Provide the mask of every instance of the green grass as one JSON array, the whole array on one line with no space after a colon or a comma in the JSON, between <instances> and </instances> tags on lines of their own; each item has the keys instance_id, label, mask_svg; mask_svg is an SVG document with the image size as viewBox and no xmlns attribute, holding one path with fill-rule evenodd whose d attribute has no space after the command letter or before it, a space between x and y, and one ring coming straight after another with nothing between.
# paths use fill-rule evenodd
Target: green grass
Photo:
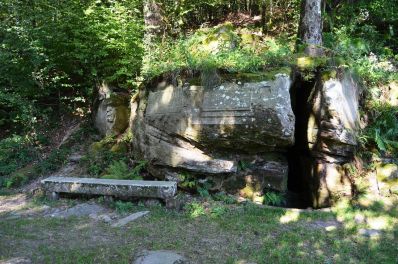
<instances>
[{"instance_id":1,"label":"green grass","mask_svg":"<svg viewBox=\"0 0 398 264\"><path fill-rule=\"evenodd\" d=\"M208 211L205 203L200 214L193 216L192 211L184 212L170 211L161 207L151 208L148 216L135 221L123 228L112 228L108 225L85 218L57 219L41 218L12 220L0 215L0 261L9 259L17 256L30 258L35 263L131 263L136 253L141 250L174 250L188 257L195 263L245 263L242 261L261 263L396 263L398 254L397 227L398 222L397 203L386 206L378 202L367 206L342 203L329 212L310 212L276 208L272 209L253 205L225 205L219 204ZM357 235L358 228L369 227L374 223L379 223L381 218L385 224L381 238L372 239ZM324 228L314 227L313 222L337 219L344 223L342 226L328 231ZM368 223L357 224L354 220L357 214L363 215ZM214 215L214 208L223 207L222 213ZM131 212L144 210L142 206L134 206Z\"/></svg>"},{"instance_id":2,"label":"green grass","mask_svg":"<svg viewBox=\"0 0 398 264\"><path fill-rule=\"evenodd\" d=\"M187 37L178 39L168 39L159 44L148 59L148 61L144 61L144 69L143 74L147 77L157 76L163 73L183 69L200 70L204 71L212 69L220 69L230 72L258 72L270 68L289 66L292 61L293 42L285 39L277 39L269 37L264 37L247 29L234 28L231 24L225 23L214 27L199 29L193 34Z\"/></svg>"}]
</instances>

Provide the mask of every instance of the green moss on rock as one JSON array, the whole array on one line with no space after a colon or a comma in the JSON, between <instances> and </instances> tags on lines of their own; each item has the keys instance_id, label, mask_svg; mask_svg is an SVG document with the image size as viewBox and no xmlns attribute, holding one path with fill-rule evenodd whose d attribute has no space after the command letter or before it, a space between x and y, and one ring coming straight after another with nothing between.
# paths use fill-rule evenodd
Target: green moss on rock
<instances>
[{"instance_id":1,"label":"green moss on rock","mask_svg":"<svg viewBox=\"0 0 398 264\"><path fill-rule=\"evenodd\" d=\"M376 168L376 172L377 178L379 181L388 182L398 181L398 165L393 163L389 163L387 164L378 164Z\"/></svg>"}]
</instances>

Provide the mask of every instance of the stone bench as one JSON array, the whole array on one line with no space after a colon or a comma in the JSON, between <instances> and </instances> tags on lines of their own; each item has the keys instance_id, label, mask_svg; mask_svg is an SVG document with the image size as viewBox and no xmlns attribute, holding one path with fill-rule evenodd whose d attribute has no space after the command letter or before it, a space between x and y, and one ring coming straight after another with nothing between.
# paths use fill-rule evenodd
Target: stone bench
<instances>
[{"instance_id":1,"label":"stone bench","mask_svg":"<svg viewBox=\"0 0 398 264\"><path fill-rule=\"evenodd\" d=\"M61 177L50 177L40 181L46 192L50 194L53 199L57 199L60 193L72 193L76 194L99 195L118 197L134 197L167 199L174 197L177 190L177 183L170 181L154 181L132 180L119 180L109 179L87 178Z\"/></svg>"}]
</instances>

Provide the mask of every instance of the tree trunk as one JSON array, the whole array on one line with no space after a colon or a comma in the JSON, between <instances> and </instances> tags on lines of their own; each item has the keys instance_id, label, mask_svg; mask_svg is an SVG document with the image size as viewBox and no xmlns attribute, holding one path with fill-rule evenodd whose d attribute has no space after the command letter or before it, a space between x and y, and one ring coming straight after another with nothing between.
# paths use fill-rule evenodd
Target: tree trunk
<instances>
[{"instance_id":1,"label":"tree trunk","mask_svg":"<svg viewBox=\"0 0 398 264\"><path fill-rule=\"evenodd\" d=\"M155 0L144 0L143 6L144 12L144 23L145 27L144 36L144 47L143 70L144 74L149 63L151 57L154 50L156 46L156 43L160 41L162 36L165 31L165 27L163 22L162 11L159 3Z\"/></svg>"},{"instance_id":2,"label":"tree trunk","mask_svg":"<svg viewBox=\"0 0 398 264\"><path fill-rule=\"evenodd\" d=\"M158 4L156 0L145 0L144 3L144 12L145 34L145 45L149 45L149 46L153 45L156 40L159 40L162 35L164 32L164 28L161 9L159 3Z\"/></svg>"},{"instance_id":3,"label":"tree trunk","mask_svg":"<svg viewBox=\"0 0 398 264\"><path fill-rule=\"evenodd\" d=\"M301 7L301 12L299 32L299 38L301 42L305 47L304 53L310 56L323 56L322 41L322 27L323 29L322 20L322 14L321 10L322 6L322 0L302 0Z\"/></svg>"}]
</instances>

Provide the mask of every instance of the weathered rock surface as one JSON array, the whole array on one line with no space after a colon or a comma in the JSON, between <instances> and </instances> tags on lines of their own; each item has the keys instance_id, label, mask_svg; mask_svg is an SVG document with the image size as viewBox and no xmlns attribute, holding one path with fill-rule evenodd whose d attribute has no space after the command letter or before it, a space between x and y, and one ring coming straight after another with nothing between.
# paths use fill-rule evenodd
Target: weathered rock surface
<instances>
[{"instance_id":1,"label":"weathered rock surface","mask_svg":"<svg viewBox=\"0 0 398 264\"><path fill-rule=\"evenodd\" d=\"M257 197L263 196L264 192L264 188L283 191L287 190L288 166L287 160L281 155L268 155L261 157L257 157L254 161L246 163L247 168L223 180L224 189L232 193L235 190L239 190L239 194L241 197L248 198L253 200Z\"/></svg>"},{"instance_id":2,"label":"weathered rock surface","mask_svg":"<svg viewBox=\"0 0 398 264\"><path fill-rule=\"evenodd\" d=\"M309 147L314 152L319 152L327 155L347 157L352 157L357 143L356 136L359 126L359 112L358 108L359 96L358 86L350 73L344 72L340 77L328 79L316 87L314 95L312 99L312 111L308 125Z\"/></svg>"},{"instance_id":3,"label":"weathered rock surface","mask_svg":"<svg viewBox=\"0 0 398 264\"><path fill-rule=\"evenodd\" d=\"M324 229L327 231L332 231L343 226L344 225L340 222L336 220L316 220L308 223L309 227L319 229Z\"/></svg>"},{"instance_id":4,"label":"weathered rock surface","mask_svg":"<svg viewBox=\"0 0 398 264\"><path fill-rule=\"evenodd\" d=\"M60 210L56 209L56 210L45 215L45 217L64 218L73 217L71 216L80 217L94 215L98 215L103 213L107 211L106 210L105 208L96 204L86 203L82 203L84 204L79 204L71 208L69 208L64 210Z\"/></svg>"},{"instance_id":5,"label":"weathered rock surface","mask_svg":"<svg viewBox=\"0 0 398 264\"><path fill-rule=\"evenodd\" d=\"M131 222L148 214L150 212L148 211L143 211L141 212L137 212L130 215L124 218L120 219L116 222L111 225L113 227L121 227L126 225Z\"/></svg>"},{"instance_id":6,"label":"weathered rock surface","mask_svg":"<svg viewBox=\"0 0 398 264\"><path fill-rule=\"evenodd\" d=\"M139 254L137 259L132 263L134 264L188 264L189 262L182 256L176 253L176 252L164 250L160 250L156 251L144 251Z\"/></svg>"},{"instance_id":7,"label":"weathered rock surface","mask_svg":"<svg viewBox=\"0 0 398 264\"><path fill-rule=\"evenodd\" d=\"M385 182L391 181L398 180L398 165L394 163L380 163L376 165L376 171L377 179L380 181L387 181Z\"/></svg>"},{"instance_id":8,"label":"weathered rock surface","mask_svg":"<svg viewBox=\"0 0 398 264\"><path fill-rule=\"evenodd\" d=\"M177 189L177 182L153 181L131 180L115 180L107 179L85 178L63 177L50 177L41 181L41 182L46 192L63 193L91 194L102 195L107 195L119 197L134 197L155 198L166 199L174 196Z\"/></svg>"},{"instance_id":9,"label":"weathered rock surface","mask_svg":"<svg viewBox=\"0 0 398 264\"><path fill-rule=\"evenodd\" d=\"M5 261L0 262L3 264L30 264L33 262L30 259L22 257L15 257L17 258L13 258Z\"/></svg>"},{"instance_id":10,"label":"weathered rock surface","mask_svg":"<svg viewBox=\"0 0 398 264\"><path fill-rule=\"evenodd\" d=\"M389 162L385 161L381 161L377 163L376 162L375 181L374 187L378 188L377 189L377 193L384 196L388 196L392 194L398 194L398 166L396 162L398 162L396 160ZM394 162L396 163L391 163Z\"/></svg>"},{"instance_id":11,"label":"weathered rock surface","mask_svg":"<svg viewBox=\"0 0 398 264\"><path fill-rule=\"evenodd\" d=\"M322 207L329 206L333 200L341 196L351 196L353 181L349 178L343 164L349 163L353 158L357 143L356 138L359 126L359 112L358 108L359 96L359 88L351 73L343 70L336 69L331 72L322 72L317 81L308 100L309 113L307 129L307 135L309 158L307 158L306 173L312 194L312 204L316 207Z\"/></svg>"},{"instance_id":12,"label":"weathered rock surface","mask_svg":"<svg viewBox=\"0 0 398 264\"><path fill-rule=\"evenodd\" d=\"M128 93L119 92L115 91L116 89L111 87L104 82L98 89L98 97L94 106L95 110L94 119L94 125L103 136L114 134L114 135L118 135L122 133L127 129L129 122L129 117L130 113L129 106L129 97Z\"/></svg>"},{"instance_id":13,"label":"weathered rock surface","mask_svg":"<svg viewBox=\"0 0 398 264\"><path fill-rule=\"evenodd\" d=\"M294 117L291 107L289 90L291 82L289 76L282 74L276 74L274 80L267 80L252 82L245 82L237 80L224 80L218 85L208 87L194 85L194 79L187 78L176 83L172 81L162 80L146 88L147 92L141 93L132 128L134 136L133 146L135 151L144 159L150 161L149 170L154 176L165 178L175 178L181 170L200 175L226 176L237 175L241 168L237 165L242 158L242 154L251 156L250 162L256 160L255 155L261 153L284 152L294 143ZM275 165L278 169L273 168L270 163L266 165L258 165L256 170L252 170L253 177L258 178L263 187L268 186L282 191L286 190L287 170L287 162L286 161Z\"/></svg>"},{"instance_id":14,"label":"weathered rock surface","mask_svg":"<svg viewBox=\"0 0 398 264\"><path fill-rule=\"evenodd\" d=\"M362 228L358 230L358 234L362 236L372 238L370 239L380 238L382 236L382 232L380 230L370 229L366 229Z\"/></svg>"}]
</instances>

